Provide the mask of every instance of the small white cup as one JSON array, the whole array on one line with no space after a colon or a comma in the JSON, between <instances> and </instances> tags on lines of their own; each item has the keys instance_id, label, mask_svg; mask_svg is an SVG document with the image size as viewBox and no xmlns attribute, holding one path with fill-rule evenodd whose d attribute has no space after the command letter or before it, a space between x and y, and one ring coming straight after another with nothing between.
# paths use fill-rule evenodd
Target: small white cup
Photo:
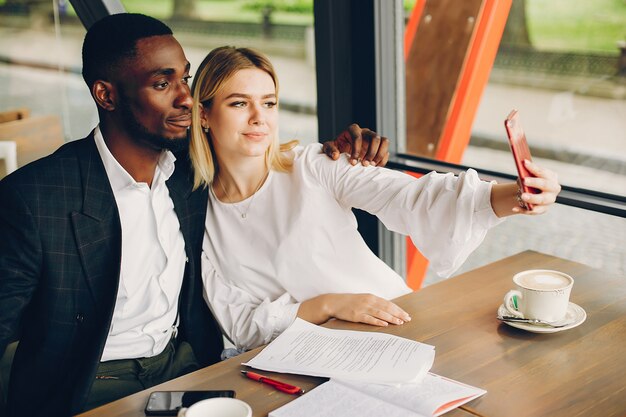
<instances>
[{"instance_id":1,"label":"small white cup","mask_svg":"<svg viewBox=\"0 0 626 417\"><path fill-rule=\"evenodd\" d=\"M571 291L574 281L572 277L562 272L551 270L527 270L514 275L513 280L518 289L507 292L504 298L504 306L510 314L516 317L530 319L537 319L545 321L557 321L566 316ZM513 297L516 297L517 309L515 305Z\"/></svg>"},{"instance_id":2,"label":"small white cup","mask_svg":"<svg viewBox=\"0 0 626 417\"><path fill-rule=\"evenodd\" d=\"M218 398L213 398L200 401L192 405L188 408L183 408L178 412L178 417L211 417L215 416L224 417L252 417L252 410L248 404L238 399L223 397Z\"/></svg>"}]
</instances>

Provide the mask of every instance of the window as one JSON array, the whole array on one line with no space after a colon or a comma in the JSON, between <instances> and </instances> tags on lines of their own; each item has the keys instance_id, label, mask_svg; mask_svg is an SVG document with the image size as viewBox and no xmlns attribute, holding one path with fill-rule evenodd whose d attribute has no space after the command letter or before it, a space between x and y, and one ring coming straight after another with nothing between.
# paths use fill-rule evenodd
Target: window
<instances>
[{"instance_id":1,"label":"window","mask_svg":"<svg viewBox=\"0 0 626 417\"><path fill-rule=\"evenodd\" d=\"M561 184L586 190L589 195L599 192L612 194L623 210L626 193L626 50L626 5L619 2L605 1L594 2L557 0L513 0L497 55L471 128L471 139L458 164L515 175L515 168L508 147L503 122L510 109L518 109L535 161L559 173ZM481 247L471 255L463 270L481 265L525 249L533 249L625 274L626 256L621 248L626 242L626 222L619 218L565 206L556 206L546 215L533 218L516 217L492 230ZM435 34L431 49L441 54L449 54L450 45L463 40L463 32L456 39L445 32ZM421 119L417 123L428 123L428 113L441 95L435 95L431 101L410 114L409 120ZM428 1L418 24L436 24L441 15L428 14L435 5ZM422 59L420 75L429 77L450 69L443 66L437 68ZM414 146L409 142L406 149L419 155L430 156L436 153L433 146ZM465 25L469 28L480 23L478 6L473 16L468 1ZM437 281L433 273L428 272L426 283ZM471 2L477 7L481 2Z\"/></svg>"},{"instance_id":2,"label":"window","mask_svg":"<svg viewBox=\"0 0 626 417\"><path fill-rule=\"evenodd\" d=\"M518 108L534 156L545 166L559 172L562 183L571 186L626 196L626 43L626 6L623 2L603 1L594 2L559 0L514 0L497 56L473 126L470 146L464 156L462 164L513 173L502 124L502 120L510 108Z\"/></svg>"}]
</instances>

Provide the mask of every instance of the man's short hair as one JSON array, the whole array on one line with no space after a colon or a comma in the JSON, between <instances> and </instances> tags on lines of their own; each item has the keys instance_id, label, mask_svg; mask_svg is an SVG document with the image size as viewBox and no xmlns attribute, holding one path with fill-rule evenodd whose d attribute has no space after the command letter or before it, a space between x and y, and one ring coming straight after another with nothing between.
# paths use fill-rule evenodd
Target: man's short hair
<instances>
[{"instance_id":1,"label":"man's short hair","mask_svg":"<svg viewBox=\"0 0 626 417\"><path fill-rule=\"evenodd\" d=\"M107 80L112 72L116 70L121 60L125 58L134 57L136 53L136 42L140 39L155 36L172 35L172 30L165 24L159 20L142 14L132 13L121 13L107 16L93 24L89 29L85 37L82 50L83 67L82 72L84 79L90 89L96 80L101 79Z\"/></svg>"}]
</instances>

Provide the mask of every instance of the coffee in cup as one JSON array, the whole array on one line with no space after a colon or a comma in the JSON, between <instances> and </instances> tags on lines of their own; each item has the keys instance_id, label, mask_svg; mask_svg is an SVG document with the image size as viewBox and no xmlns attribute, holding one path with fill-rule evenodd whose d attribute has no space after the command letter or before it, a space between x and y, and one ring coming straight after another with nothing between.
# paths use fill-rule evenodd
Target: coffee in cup
<instances>
[{"instance_id":1,"label":"coffee in cup","mask_svg":"<svg viewBox=\"0 0 626 417\"><path fill-rule=\"evenodd\" d=\"M252 417L252 411L249 405L243 401L234 398L220 397L218 398L212 398L200 401L192 405L188 408L183 408L178 412L178 417L210 417L214 416L225 417Z\"/></svg>"},{"instance_id":2,"label":"coffee in cup","mask_svg":"<svg viewBox=\"0 0 626 417\"><path fill-rule=\"evenodd\" d=\"M517 274L512 278L518 289L509 291L504 298L504 306L510 314L516 317L530 319L537 319L545 321L556 321L565 317L569 303L569 298L574 281L572 277L562 272L551 270L527 270Z\"/></svg>"}]
</instances>

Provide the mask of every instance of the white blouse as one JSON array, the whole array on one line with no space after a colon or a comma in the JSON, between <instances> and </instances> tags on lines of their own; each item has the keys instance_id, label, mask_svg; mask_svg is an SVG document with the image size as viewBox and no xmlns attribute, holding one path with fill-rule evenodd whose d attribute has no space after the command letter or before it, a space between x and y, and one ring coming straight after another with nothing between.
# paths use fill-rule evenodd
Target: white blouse
<instances>
[{"instance_id":1,"label":"white blouse","mask_svg":"<svg viewBox=\"0 0 626 417\"><path fill-rule=\"evenodd\" d=\"M121 261L119 282L112 320L102 356L101 362L121 359L153 357L163 352L177 328L178 302L183 280L186 260L185 243L166 181L174 173L176 157L169 151L163 151L160 156L151 187L144 183L137 183L112 155L105 142L98 126L93 135L112 189L119 213L121 225Z\"/></svg>"},{"instance_id":2,"label":"white blouse","mask_svg":"<svg viewBox=\"0 0 626 417\"><path fill-rule=\"evenodd\" d=\"M271 171L265 183L254 196L235 204L222 203L210 192L203 245L202 272L206 300L225 333L239 349L250 349L269 342L288 327L296 317L300 302L325 293L371 293L389 300L410 292L403 279L371 252L357 230L357 222L350 208L359 208L377 216L389 230L410 236L420 252L430 260L431 265L442 277L452 274L482 241L488 229L500 222L490 206L491 183L481 181L473 169L459 175L431 173L418 179L398 171L375 167L351 166L344 156L334 162L322 153L320 144L294 148L294 168L289 174Z\"/></svg>"}]
</instances>

